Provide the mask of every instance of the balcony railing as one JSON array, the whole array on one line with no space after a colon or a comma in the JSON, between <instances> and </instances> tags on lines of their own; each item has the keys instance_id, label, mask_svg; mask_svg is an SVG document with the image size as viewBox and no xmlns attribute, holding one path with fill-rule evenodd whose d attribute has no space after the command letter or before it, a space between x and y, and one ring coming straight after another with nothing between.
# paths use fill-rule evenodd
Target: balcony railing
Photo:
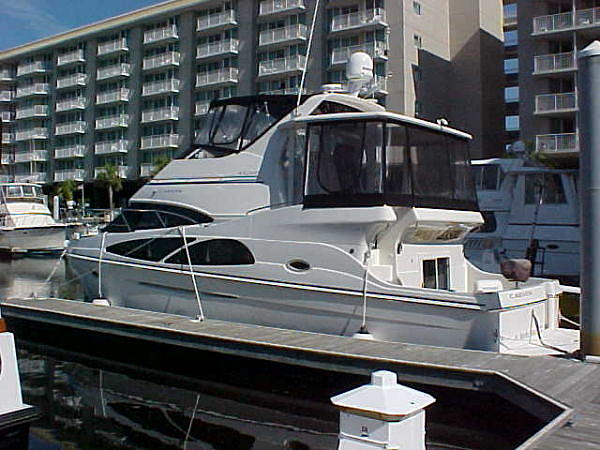
<instances>
[{"instance_id":1,"label":"balcony railing","mask_svg":"<svg viewBox=\"0 0 600 450\"><path fill-rule=\"evenodd\" d=\"M96 104L104 104L116 102L127 102L129 99L129 89L125 88L121 88L116 90L98 93L96 96Z\"/></svg>"},{"instance_id":2,"label":"balcony railing","mask_svg":"<svg viewBox=\"0 0 600 450\"><path fill-rule=\"evenodd\" d=\"M290 87L292 88L287 88L270 90L260 91L260 94L271 95L297 95L300 88L296 87ZM305 93L305 90L302 91Z\"/></svg>"},{"instance_id":3,"label":"balcony railing","mask_svg":"<svg viewBox=\"0 0 600 450\"><path fill-rule=\"evenodd\" d=\"M15 153L14 158L14 162L17 163L35 161L44 161L48 160L48 154L47 150L35 150L31 151Z\"/></svg>"},{"instance_id":4,"label":"balcony railing","mask_svg":"<svg viewBox=\"0 0 600 450\"><path fill-rule=\"evenodd\" d=\"M140 166L140 176L143 177L147 177L151 176L153 171L154 171L154 164L150 163L142 163Z\"/></svg>"},{"instance_id":5,"label":"balcony railing","mask_svg":"<svg viewBox=\"0 0 600 450\"><path fill-rule=\"evenodd\" d=\"M95 122L95 129L104 129L120 127L127 127L129 122L129 114L120 114L118 115L109 116L105 117L97 118Z\"/></svg>"},{"instance_id":6,"label":"balcony railing","mask_svg":"<svg viewBox=\"0 0 600 450\"><path fill-rule=\"evenodd\" d=\"M207 114L208 111L210 106L211 101L209 100L205 100L203 101L199 101L195 102L195 114L196 116L203 115Z\"/></svg>"},{"instance_id":7,"label":"balcony railing","mask_svg":"<svg viewBox=\"0 0 600 450\"><path fill-rule=\"evenodd\" d=\"M535 17L533 24L533 33L547 33L575 29L591 27L600 25L600 7L585 9L575 11L575 15L571 12Z\"/></svg>"},{"instance_id":8,"label":"balcony railing","mask_svg":"<svg viewBox=\"0 0 600 450\"><path fill-rule=\"evenodd\" d=\"M295 9L305 9L304 0L262 0L259 5L259 15L263 16L267 15L274 14L285 11Z\"/></svg>"},{"instance_id":9,"label":"balcony railing","mask_svg":"<svg viewBox=\"0 0 600 450\"><path fill-rule=\"evenodd\" d=\"M82 73L74 74L63 78L57 79L57 89L67 88L73 86L85 86L87 82L88 76Z\"/></svg>"},{"instance_id":10,"label":"balcony railing","mask_svg":"<svg viewBox=\"0 0 600 450\"><path fill-rule=\"evenodd\" d=\"M15 78L15 73L10 69L6 68L4 69L0 69L0 80L5 81L11 81Z\"/></svg>"},{"instance_id":11,"label":"balcony railing","mask_svg":"<svg viewBox=\"0 0 600 450\"><path fill-rule=\"evenodd\" d=\"M104 67L97 69L97 80L103 80L112 78L117 77L126 76L130 76L130 64L125 63L118 64Z\"/></svg>"},{"instance_id":12,"label":"balcony railing","mask_svg":"<svg viewBox=\"0 0 600 450\"><path fill-rule=\"evenodd\" d=\"M574 52L567 52L565 53L542 55L535 56L534 61L534 73L538 74L552 73L575 70L576 68L576 57Z\"/></svg>"},{"instance_id":13,"label":"balcony railing","mask_svg":"<svg viewBox=\"0 0 600 450\"><path fill-rule=\"evenodd\" d=\"M365 10L335 16L332 18L331 27L332 32L340 31L367 26L378 24L385 24L386 17L385 16L385 11L381 8L377 8L373 9Z\"/></svg>"},{"instance_id":14,"label":"balcony railing","mask_svg":"<svg viewBox=\"0 0 600 450\"><path fill-rule=\"evenodd\" d=\"M293 56L260 62L258 74L260 76L264 76L294 71L299 71L303 70L306 58L303 54Z\"/></svg>"},{"instance_id":15,"label":"balcony railing","mask_svg":"<svg viewBox=\"0 0 600 450\"><path fill-rule=\"evenodd\" d=\"M85 109L86 105L86 99L81 97L75 97L77 98L72 98L64 100L58 101L56 103L56 108L55 108L57 112L72 110L77 109Z\"/></svg>"},{"instance_id":16,"label":"balcony railing","mask_svg":"<svg viewBox=\"0 0 600 450\"><path fill-rule=\"evenodd\" d=\"M141 149L165 148L166 147L178 147L179 135L177 134L164 134L162 135L145 136L141 138Z\"/></svg>"},{"instance_id":17,"label":"balcony railing","mask_svg":"<svg viewBox=\"0 0 600 450\"><path fill-rule=\"evenodd\" d=\"M119 140L114 140L110 141L98 142L95 144L95 148L94 150L95 154L125 153L128 151L128 140L121 139Z\"/></svg>"},{"instance_id":18,"label":"balcony railing","mask_svg":"<svg viewBox=\"0 0 600 450\"><path fill-rule=\"evenodd\" d=\"M62 54L58 56L57 61L58 66L77 62L81 62L85 61L84 53L83 49L77 49L77 50Z\"/></svg>"},{"instance_id":19,"label":"balcony railing","mask_svg":"<svg viewBox=\"0 0 600 450\"><path fill-rule=\"evenodd\" d=\"M126 178L127 176L128 166L127 166L119 165L121 166L117 166L117 172L120 178ZM95 178L99 178L101 174L106 172L106 169L103 167L99 167L94 169L94 176Z\"/></svg>"},{"instance_id":20,"label":"balcony railing","mask_svg":"<svg viewBox=\"0 0 600 450\"><path fill-rule=\"evenodd\" d=\"M536 138L536 150L541 153L574 153L579 152L578 140L577 133L563 133L559 134L538 135Z\"/></svg>"},{"instance_id":21,"label":"balcony railing","mask_svg":"<svg viewBox=\"0 0 600 450\"><path fill-rule=\"evenodd\" d=\"M354 46L346 47L341 47L333 49L331 56L331 64L345 64L353 53L359 51L363 51L369 54L374 59L380 58L387 59L386 52L386 44L381 41L375 41Z\"/></svg>"},{"instance_id":22,"label":"balcony railing","mask_svg":"<svg viewBox=\"0 0 600 450\"><path fill-rule=\"evenodd\" d=\"M4 165L13 164L14 162L13 156L12 154L2 153L1 157L0 158L0 164Z\"/></svg>"},{"instance_id":23,"label":"balcony railing","mask_svg":"<svg viewBox=\"0 0 600 450\"><path fill-rule=\"evenodd\" d=\"M503 23L504 27L513 26L515 26L518 22L518 16L515 12L511 14L505 14L503 18Z\"/></svg>"},{"instance_id":24,"label":"balcony railing","mask_svg":"<svg viewBox=\"0 0 600 450\"><path fill-rule=\"evenodd\" d=\"M160 54L151 56L144 58L143 63L143 69L146 70L167 66L173 65L177 66L180 62L180 53L173 51L171 52L167 52Z\"/></svg>"},{"instance_id":25,"label":"balcony railing","mask_svg":"<svg viewBox=\"0 0 600 450\"><path fill-rule=\"evenodd\" d=\"M235 10L227 10L222 12L200 16L197 20L197 31L203 31L212 28L224 26L229 25L236 25L237 23Z\"/></svg>"},{"instance_id":26,"label":"balcony railing","mask_svg":"<svg viewBox=\"0 0 600 450\"><path fill-rule=\"evenodd\" d=\"M1 121L6 122L10 122L14 120L15 118L15 112L13 111L0 111L0 117Z\"/></svg>"},{"instance_id":27,"label":"balcony railing","mask_svg":"<svg viewBox=\"0 0 600 450\"><path fill-rule=\"evenodd\" d=\"M45 172L32 172L29 174L16 174L14 178L15 178L15 182L45 182L47 177L47 173Z\"/></svg>"},{"instance_id":28,"label":"balcony railing","mask_svg":"<svg viewBox=\"0 0 600 450\"><path fill-rule=\"evenodd\" d=\"M237 83L239 75L238 68L231 67L227 68L224 68L212 71L197 73L196 78L196 87L200 87L210 85L225 83Z\"/></svg>"},{"instance_id":29,"label":"balcony railing","mask_svg":"<svg viewBox=\"0 0 600 450\"><path fill-rule=\"evenodd\" d=\"M15 98L16 94L17 93L13 90L4 90L0 91L0 101L4 102L9 101L9 102L13 100Z\"/></svg>"},{"instance_id":30,"label":"balcony railing","mask_svg":"<svg viewBox=\"0 0 600 450\"><path fill-rule=\"evenodd\" d=\"M55 135L78 134L81 133L85 133L87 126L85 121L77 121L73 122L62 124L57 125L55 131Z\"/></svg>"},{"instance_id":31,"label":"balcony railing","mask_svg":"<svg viewBox=\"0 0 600 450\"><path fill-rule=\"evenodd\" d=\"M177 26L173 24L173 25L166 27L159 28L148 30L144 32L144 43L146 44L160 41L170 39L177 39L178 37Z\"/></svg>"},{"instance_id":32,"label":"balcony railing","mask_svg":"<svg viewBox=\"0 0 600 450\"><path fill-rule=\"evenodd\" d=\"M4 132L6 133L2 133L2 144L10 144L14 143L15 139L15 134L13 133L8 133Z\"/></svg>"},{"instance_id":33,"label":"balcony railing","mask_svg":"<svg viewBox=\"0 0 600 450\"><path fill-rule=\"evenodd\" d=\"M48 62L42 61L35 61L30 63L20 64L17 69L17 76L21 76L31 74L31 73L42 72L42 73L50 70L50 66Z\"/></svg>"},{"instance_id":34,"label":"balcony railing","mask_svg":"<svg viewBox=\"0 0 600 450\"><path fill-rule=\"evenodd\" d=\"M31 85L22 87L18 87L16 91L16 98L23 97L31 95L45 95L49 93L49 83L36 83Z\"/></svg>"},{"instance_id":35,"label":"balcony railing","mask_svg":"<svg viewBox=\"0 0 600 450\"><path fill-rule=\"evenodd\" d=\"M48 129L41 127L37 127L35 128L29 129L16 132L15 137L15 141L20 141L34 139L48 139Z\"/></svg>"},{"instance_id":36,"label":"balcony railing","mask_svg":"<svg viewBox=\"0 0 600 450\"><path fill-rule=\"evenodd\" d=\"M29 107L24 108L20 108L16 110L16 118L21 119L35 117L48 117L49 109L48 105L34 105Z\"/></svg>"},{"instance_id":37,"label":"balcony railing","mask_svg":"<svg viewBox=\"0 0 600 450\"><path fill-rule=\"evenodd\" d=\"M166 107L153 109L142 111L142 123L149 122L165 120L177 120L179 113L179 106L172 106Z\"/></svg>"},{"instance_id":38,"label":"balcony railing","mask_svg":"<svg viewBox=\"0 0 600 450\"><path fill-rule=\"evenodd\" d=\"M569 112L576 111L577 107L577 99L575 93L560 93L558 94L545 94L536 96L536 108L535 112L539 114L542 113L550 113Z\"/></svg>"},{"instance_id":39,"label":"balcony railing","mask_svg":"<svg viewBox=\"0 0 600 450\"><path fill-rule=\"evenodd\" d=\"M307 37L307 26L303 24L296 24L290 25L284 27L261 31L259 35L259 45L267 45L294 40L305 40Z\"/></svg>"},{"instance_id":40,"label":"balcony railing","mask_svg":"<svg viewBox=\"0 0 600 450\"><path fill-rule=\"evenodd\" d=\"M85 155L86 149L85 145L81 144L76 144L74 145L64 146L56 148L54 152L54 157L57 159L62 159L84 157Z\"/></svg>"},{"instance_id":41,"label":"balcony railing","mask_svg":"<svg viewBox=\"0 0 600 450\"><path fill-rule=\"evenodd\" d=\"M196 58L204 58L223 54L234 53L234 54L238 53L239 42L238 39L230 39L226 40L208 43L197 46Z\"/></svg>"},{"instance_id":42,"label":"balcony railing","mask_svg":"<svg viewBox=\"0 0 600 450\"><path fill-rule=\"evenodd\" d=\"M142 90L142 96L151 95L170 92L178 92L179 90L180 80L176 79L168 79L166 80L162 80L144 83Z\"/></svg>"},{"instance_id":43,"label":"balcony railing","mask_svg":"<svg viewBox=\"0 0 600 450\"><path fill-rule=\"evenodd\" d=\"M123 37L118 39L105 42L98 44L97 51L97 55L104 55L119 51L124 51L128 50L127 43L127 39Z\"/></svg>"},{"instance_id":44,"label":"balcony railing","mask_svg":"<svg viewBox=\"0 0 600 450\"><path fill-rule=\"evenodd\" d=\"M85 178L85 169L64 169L62 170L56 170L54 174L54 182L60 182L68 180L83 181Z\"/></svg>"}]
</instances>

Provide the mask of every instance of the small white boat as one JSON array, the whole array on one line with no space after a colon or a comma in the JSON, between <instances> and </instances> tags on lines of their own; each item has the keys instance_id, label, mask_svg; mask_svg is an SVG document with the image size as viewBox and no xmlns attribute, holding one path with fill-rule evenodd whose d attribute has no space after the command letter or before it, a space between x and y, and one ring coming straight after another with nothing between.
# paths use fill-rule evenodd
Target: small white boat
<instances>
[{"instance_id":1,"label":"small white boat","mask_svg":"<svg viewBox=\"0 0 600 450\"><path fill-rule=\"evenodd\" d=\"M501 260L508 258L526 258L532 262L532 271L534 276L558 278L562 281L578 284L580 269L580 244L579 205L577 189L577 170L555 169L529 164L522 159L495 159L472 161L477 191L478 200L485 224L475 232L470 233L465 244L465 255L481 269L498 272Z\"/></svg>"},{"instance_id":2,"label":"small white boat","mask_svg":"<svg viewBox=\"0 0 600 450\"><path fill-rule=\"evenodd\" d=\"M67 226L54 220L47 206L40 186L36 184L24 183L0 183L0 251L16 252L37 251L59 251L65 248L66 230Z\"/></svg>"}]
</instances>

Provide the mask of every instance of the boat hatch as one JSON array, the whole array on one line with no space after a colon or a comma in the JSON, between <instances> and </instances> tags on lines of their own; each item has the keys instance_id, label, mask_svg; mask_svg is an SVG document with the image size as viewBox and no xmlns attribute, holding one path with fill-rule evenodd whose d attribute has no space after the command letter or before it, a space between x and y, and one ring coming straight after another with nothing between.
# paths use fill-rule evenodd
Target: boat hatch
<instances>
[{"instance_id":1,"label":"boat hatch","mask_svg":"<svg viewBox=\"0 0 600 450\"><path fill-rule=\"evenodd\" d=\"M304 204L305 208L324 207L353 207L383 205L478 211L475 186L469 162L468 140L450 133L429 128L414 126L400 121L360 119L356 120L312 122L307 125L307 166L305 175Z\"/></svg>"}]
</instances>

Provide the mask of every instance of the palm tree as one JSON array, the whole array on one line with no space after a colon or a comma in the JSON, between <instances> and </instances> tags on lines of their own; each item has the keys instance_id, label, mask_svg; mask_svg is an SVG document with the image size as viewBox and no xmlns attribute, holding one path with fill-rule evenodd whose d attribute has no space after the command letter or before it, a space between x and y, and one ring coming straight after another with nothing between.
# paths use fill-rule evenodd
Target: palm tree
<instances>
[{"instance_id":1,"label":"palm tree","mask_svg":"<svg viewBox=\"0 0 600 450\"><path fill-rule=\"evenodd\" d=\"M74 192L76 188L76 183L73 179L69 179L64 181L59 185L56 193L66 201L72 201L74 197Z\"/></svg>"},{"instance_id":2,"label":"palm tree","mask_svg":"<svg viewBox=\"0 0 600 450\"><path fill-rule=\"evenodd\" d=\"M165 155L159 155L156 159L154 163L153 168L151 175L152 177L162 170L166 165L168 165L171 160L172 159Z\"/></svg>"},{"instance_id":3,"label":"palm tree","mask_svg":"<svg viewBox=\"0 0 600 450\"><path fill-rule=\"evenodd\" d=\"M114 209L113 196L113 192L118 192L123 188L122 180L119 173L119 169L116 165L108 164L103 167L103 171L99 173L98 178L100 182L108 187L109 197L109 205L111 210Z\"/></svg>"}]
</instances>

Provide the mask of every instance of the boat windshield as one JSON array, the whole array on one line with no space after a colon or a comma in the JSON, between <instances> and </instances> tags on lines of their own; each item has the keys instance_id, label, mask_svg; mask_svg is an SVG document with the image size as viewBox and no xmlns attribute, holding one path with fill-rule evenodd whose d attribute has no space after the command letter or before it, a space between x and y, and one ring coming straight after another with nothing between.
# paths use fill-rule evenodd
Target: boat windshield
<instances>
[{"instance_id":1,"label":"boat windshield","mask_svg":"<svg viewBox=\"0 0 600 450\"><path fill-rule=\"evenodd\" d=\"M0 198L5 199L5 201L26 201L43 203L44 199L42 190L40 186L25 184L22 185L18 184L9 184L0 186Z\"/></svg>"},{"instance_id":2,"label":"boat windshield","mask_svg":"<svg viewBox=\"0 0 600 450\"><path fill-rule=\"evenodd\" d=\"M272 125L291 112L296 105L297 97L290 95L258 95L249 97L242 97L216 101L212 103L208 113L197 133L196 145L216 157L242 151L268 130ZM199 152L188 153L181 156L198 157Z\"/></svg>"},{"instance_id":3,"label":"boat windshield","mask_svg":"<svg viewBox=\"0 0 600 450\"><path fill-rule=\"evenodd\" d=\"M317 123L308 125L307 164L304 203L306 207L340 207L381 205L422 207L448 209L477 210L476 192L469 161L468 140L437 130L393 121L355 121Z\"/></svg>"}]
</instances>

